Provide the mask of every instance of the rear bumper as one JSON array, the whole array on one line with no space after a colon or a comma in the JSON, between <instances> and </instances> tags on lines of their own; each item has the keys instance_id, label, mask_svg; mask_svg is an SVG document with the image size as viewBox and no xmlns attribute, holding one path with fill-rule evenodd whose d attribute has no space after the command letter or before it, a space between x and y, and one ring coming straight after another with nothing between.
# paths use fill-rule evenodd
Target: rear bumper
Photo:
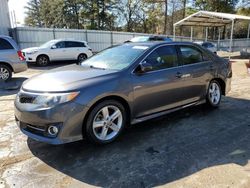
<instances>
[{"instance_id":1,"label":"rear bumper","mask_svg":"<svg viewBox=\"0 0 250 188\"><path fill-rule=\"evenodd\" d=\"M16 73L22 72L27 70L28 68L26 61L20 61L12 64L13 72Z\"/></svg>"}]
</instances>

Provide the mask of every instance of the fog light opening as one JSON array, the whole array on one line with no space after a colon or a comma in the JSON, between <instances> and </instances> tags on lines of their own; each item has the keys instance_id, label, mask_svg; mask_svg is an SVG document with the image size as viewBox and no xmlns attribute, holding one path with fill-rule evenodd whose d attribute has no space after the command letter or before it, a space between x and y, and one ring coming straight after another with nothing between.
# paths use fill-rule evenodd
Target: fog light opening
<instances>
[{"instance_id":1,"label":"fog light opening","mask_svg":"<svg viewBox=\"0 0 250 188\"><path fill-rule=\"evenodd\" d=\"M48 133L52 136L56 136L59 130L58 129L56 126L49 126L48 129Z\"/></svg>"}]
</instances>

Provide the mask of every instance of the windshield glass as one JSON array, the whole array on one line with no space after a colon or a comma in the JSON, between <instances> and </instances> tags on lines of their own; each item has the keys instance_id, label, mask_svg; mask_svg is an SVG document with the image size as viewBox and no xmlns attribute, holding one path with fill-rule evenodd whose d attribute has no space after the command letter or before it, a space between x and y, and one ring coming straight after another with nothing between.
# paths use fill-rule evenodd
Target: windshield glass
<instances>
[{"instance_id":1,"label":"windshield glass","mask_svg":"<svg viewBox=\"0 0 250 188\"><path fill-rule=\"evenodd\" d=\"M143 37L136 37L131 39L130 41L133 42L145 42L149 40L149 37L145 36L141 36Z\"/></svg>"},{"instance_id":2,"label":"windshield glass","mask_svg":"<svg viewBox=\"0 0 250 188\"><path fill-rule=\"evenodd\" d=\"M54 40L50 40L52 41L49 41L41 45L40 48L48 48L55 44L56 41Z\"/></svg>"},{"instance_id":3,"label":"windshield glass","mask_svg":"<svg viewBox=\"0 0 250 188\"><path fill-rule=\"evenodd\" d=\"M148 46L144 46L142 45L138 46L122 45L123 46L119 46L107 49L95 55L89 59L85 60L81 65L83 66L87 66L95 68L106 69L110 69L121 70L127 67L132 64L134 60L138 57L147 49L148 49Z\"/></svg>"}]
</instances>

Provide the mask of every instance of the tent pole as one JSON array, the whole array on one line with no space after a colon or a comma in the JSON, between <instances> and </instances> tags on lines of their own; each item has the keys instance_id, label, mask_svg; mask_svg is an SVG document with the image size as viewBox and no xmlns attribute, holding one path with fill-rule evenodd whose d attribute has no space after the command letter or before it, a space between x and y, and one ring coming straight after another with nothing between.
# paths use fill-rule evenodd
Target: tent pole
<instances>
[{"instance_id":1,"label":"tent pole","mask_svg":"<svg viewBox=\"0 0 250 188\"><path fill-rule=\"evenodd\" d=\"M233 38L234 24L234 20L232 20L231 33L230 41L230 45L229 52L230 52L229 59L230 61L231 57L232 47Z\"/></svg>"},{"instance_id":2,"label":"tent pole","mask_svg":"<svg viewBox=\"0 0 250 188\"><path fill-rule=\"evenodd\" d=\"M176 36L176 26L174 24L174 29L173 33L174 35L173 39L175 42Z\"/></svg>"},{"instance_id":3,"label":"tent pole","mask_svg":"<svg viewBox=\"0 0 250 188\"><path fill-rule=\"evenodd\" d=\"M246 52L248 52L249 45L250 31L250 21L249 24L248 28L247 41L247 45Z\"/></svg>"},{"instance_id":4,"label":"tent pole","mask_svg":"<svg viewBox=\"0 0 250 188\"><path fill-rule=\"evenodd\" d=\"M217 44L217 51L218 51L220 47L220 43L221 33L220 27L218 27L218 32L219 32Z\"/></svg>"},{"instance_id":5,"label":"tent pole","mask_svg":"<svg viewBox=\"0 0 250 188\"><path fill-rule=\"evenodd\" d=\"M250 37L250 21L249 23L248 30L247 39L249 39Z\"/></svg>"},{"instance_id":6,"label":"tent pole","mask_svg":"<svg viewBox=\"0 0 250 188\"><path fill-rule=\"evenodd\" d=\"M205 40L207 43L208 35L208 27L206 27L206 36Z\"/></svg>"},{"instance_id":7,"label":"tent pole","mask_svg":"<svg viewBox=\"0 0 250 188\"><path fill-rule=\"evenodd\" d=\"M191 33L190 40L192 43L193 39L193 26L191 26Z\"/></svg>"}]
</instances>

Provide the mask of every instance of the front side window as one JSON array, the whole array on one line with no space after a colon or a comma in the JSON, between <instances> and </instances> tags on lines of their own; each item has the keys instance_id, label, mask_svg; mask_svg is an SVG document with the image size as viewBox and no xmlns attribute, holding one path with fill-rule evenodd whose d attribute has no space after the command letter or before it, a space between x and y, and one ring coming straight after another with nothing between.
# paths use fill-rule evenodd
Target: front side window
<instances>
[{"instance_id":1,"label":"front side window","mask_svg":"<svg viewBox=\"0 0 250 188\"><path fill-rule=\"evenodd\" d=\"M199 50L194 47L188 46L180 46L180 50L182 57L183 64L186 65L198 63L203 61L203 58L201 53L200 50Z\"/></svg>"},{"instance_id":2,"label":"front side window","mask_svg":"<svg viewBox=\"0 0 250 188\"><path fill-rule=\"evenodd\" d=\"M158 70L163 69L170 68L178 66L178 62L176 49L175 46L163 46L165 47L160 47L154 50L145 60L148 63L152 65L153 70Z\"/></svg>"},{"instance_id":3,"label":"front side window","mask_svg":"<svg viewBox=\"0 0 250 188\"><path fill-rule=\"evenodd\" d=\"M65 48L65 42L59 42L55 44L56 48Z\"/></svg>"},{"instance_id":4,"label":"front side window","mask_svg":"<svg viewBox=\"0 0 250 188\"><path fill-rule=\"evenodd\" d=\"M13 47L8 41L4 39L0 39L0 50L14 49L13 48Z\"/></svg>"}]
</instances>

